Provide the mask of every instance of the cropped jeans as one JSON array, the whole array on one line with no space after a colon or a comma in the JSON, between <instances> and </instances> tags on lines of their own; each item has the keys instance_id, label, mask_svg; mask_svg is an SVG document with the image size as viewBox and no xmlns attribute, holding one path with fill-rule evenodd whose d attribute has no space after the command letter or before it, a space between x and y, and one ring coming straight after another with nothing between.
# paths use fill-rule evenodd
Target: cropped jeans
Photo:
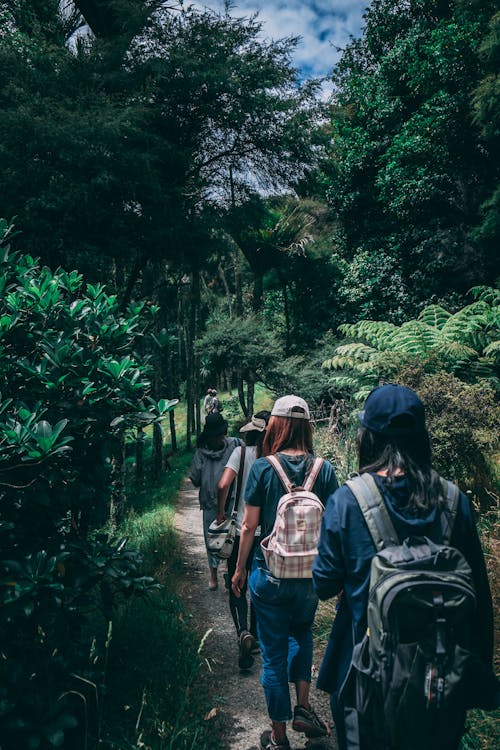
<instances>
[{"instance_id":1,"label":"cropped jeans","mask_svg":"<svg viewBox=\"0 0 500 750\"><path fill-rule=\"evenodd\" d=\"M277 722L285 722L292 718L292 714L289 689L289 682L305 681L310 683L311 677L313 646L311 630L318 602L317 596L313 590L311 579L277 579L271 574L258 552L255 557L249 583L252 603L255 610L259 640L262 652L262 667L261 682L266 698L268 713L271 720Z\"/></svg>"}]
</instances>

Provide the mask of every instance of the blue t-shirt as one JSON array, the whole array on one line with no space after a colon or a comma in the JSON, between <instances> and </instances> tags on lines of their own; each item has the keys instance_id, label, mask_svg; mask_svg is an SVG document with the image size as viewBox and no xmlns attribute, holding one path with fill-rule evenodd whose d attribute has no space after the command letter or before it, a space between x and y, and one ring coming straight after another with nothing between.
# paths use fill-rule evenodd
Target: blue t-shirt
<instances>
[{"instance_id":1,"label":"blue t-shirt","mask_svg":"<svg viewBox=\"0 0 500 750\"><path fill-rule=\"evenodd\" d=\"M244 500L247 504L261 508L262 537L268 535L271 531L274 524L278 502L285 492L283 485L275 470L265 458L258 458L252 467L245 490ZM310 454L303 454L295 456L276 453L292 485L302 486L307 472L315 458ZM313 489L324 505L329 495L334 492L338 485L333 467L329 461L324 460Z\"/></svg>"}]
</instances>

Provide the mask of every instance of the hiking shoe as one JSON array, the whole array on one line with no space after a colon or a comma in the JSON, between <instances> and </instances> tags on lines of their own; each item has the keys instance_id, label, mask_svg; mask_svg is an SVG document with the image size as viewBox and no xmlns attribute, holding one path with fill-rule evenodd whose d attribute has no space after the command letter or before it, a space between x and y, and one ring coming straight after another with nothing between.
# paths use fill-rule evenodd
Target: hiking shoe
<instances>
[{"instance_id":1,"label":"hiking shoe","mask_svg":"<svg viewBox=\"0 0 500 750\"><path fill-rule=\"evenodd\" d=\"M253 644L251 650L251 654L256 655L261 653L261 650L260 645L256 637L252 634L251 633L253 640Z\"/></svg>"},{"instance_id":2,"label":"hiking shoe","mask_svg":"<svg viewBox=\"0 0 500 750\"><path fill-rule=\"evenodd\" d=\"M262 733L260 740L260 744L261 750L290 750L290 744L287 738L285 742L277 744L272 735L272 730L267 730Z\"/></svg>"},{"instance_id":3,"label":"hiking shoe","mask_svg":"<svg viewBox=\"0 0 500 750\"><path fill-rule=\"evenodd\" d=\"M251 653L253 647L255 643L254 637L247 631L241 631L239 638L239 652L238 665L241 670L245 670L250 669L254 662L254 659Z\"/></svg>"},{"instance_id":4,"label":"hiking shoe","mask_svg":"<svg viewBox=\"0 0 500 750\"><path fill-rule=\"evenodd\" d=\"M319 718L314 710L310 706L309 709L302 706L295 706L292 727L295 731L304 733L307 738L315 738L327 736L329 733L328 725Z\"/></svg>"}]
</instances>

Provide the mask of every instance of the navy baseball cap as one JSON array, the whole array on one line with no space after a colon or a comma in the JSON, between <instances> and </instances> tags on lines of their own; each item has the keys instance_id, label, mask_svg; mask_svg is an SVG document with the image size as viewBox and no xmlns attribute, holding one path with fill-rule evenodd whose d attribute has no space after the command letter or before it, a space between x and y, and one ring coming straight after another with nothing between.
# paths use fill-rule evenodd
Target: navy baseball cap
<instances>
[{"instance_id":1,"label":"navy baseball cap","mask_svg":"<svg viewBox=\"0 0 500 750\"><path fill-rule=\"evenodd\" d=\"M415 392L408 387L396 384L385 384L374 389L368 396L365 402L364 409L358 414L362 426L376 433L399 433L425 430L425 410L422 402Z\"/></svg>"}]
</instances>

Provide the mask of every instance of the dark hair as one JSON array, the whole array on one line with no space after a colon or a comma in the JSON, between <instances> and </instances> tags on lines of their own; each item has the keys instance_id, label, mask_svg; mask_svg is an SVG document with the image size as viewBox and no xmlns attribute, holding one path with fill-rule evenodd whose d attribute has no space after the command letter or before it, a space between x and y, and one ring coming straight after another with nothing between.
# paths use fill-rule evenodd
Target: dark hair
<instances>
[{"instance_id":1,"label":"dark hair","mask_svg":"<svg viewBox=\"0 0 500 750\"><path fill-rule=\"evenodd\" d=\"M442 486L437 473L432 469L430 441L427 430L412 431L403 429L391 434L374 432L361 426L357 434L359 472L376 472L382 469L386 470L388 483L391 484L398 471L403 471L409 483L410 491L408 509L416 515L420 511L445 502Z\"/></svg>"},{"instance_id":2,"label":"dark hair","mask_svg":"<svg viewBox=\"0 0 500 750\"><path fill-rule=\"evenodd\" d=\"M292 448L311 453L313 452L312 429L309 420L305 419L276 416L271 416L263 444L263 448L262 452L264 456L271 455L287 448ZM303 411L299 407L296 411Z\"/></svg>"},{"instance_id":3,"label":"dark hair","mask_svg":"<svg viewBox=\"0 0 500 750\"><path fill-rule=\"evenodd\" d=\"M256 456L257 458L261 457L262 453L263 442L266 434L266 430L251 430L245 433L245 442L247 446L256 446ZM267 426L272 412L266 410L262 410L253 415L256 418L265 420Z\"/></svg>"}]
</instances>

